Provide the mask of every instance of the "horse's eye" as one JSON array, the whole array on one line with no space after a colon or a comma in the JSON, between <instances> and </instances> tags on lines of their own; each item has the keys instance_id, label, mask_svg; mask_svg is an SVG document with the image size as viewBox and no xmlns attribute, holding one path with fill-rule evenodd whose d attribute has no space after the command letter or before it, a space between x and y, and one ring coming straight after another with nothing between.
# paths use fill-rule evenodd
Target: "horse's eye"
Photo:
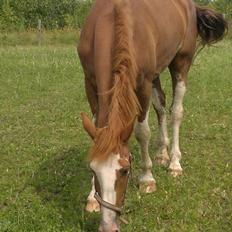
<instances>
[{"instance_id":1,"label":"horse's eye","mask_svg":"<svg viewBox=\"0 0 232 232\"><path fill-rule=\"evenodd\" d=\"M123 168L119 170L121 171L120 172L122 176L124 176L128 174L129 173L129 169L127 168Z\"/></svg>"}]
</instances>

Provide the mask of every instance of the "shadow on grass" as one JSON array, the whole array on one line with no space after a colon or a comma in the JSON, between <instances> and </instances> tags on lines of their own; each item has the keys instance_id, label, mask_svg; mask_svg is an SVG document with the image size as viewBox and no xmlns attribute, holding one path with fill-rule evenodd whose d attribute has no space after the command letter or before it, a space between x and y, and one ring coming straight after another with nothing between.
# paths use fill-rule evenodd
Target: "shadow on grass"
<instances>
[{"instance_id":1,"label":"shadow on grass","mask_svg":"<svg viewBox=\"0 0 232 232\"><path fill-rule=\"evenodd\" d=\"M84 158L79 154L83 153L76 147L75 147L54 155L43 163L42 164L37 171L31 181L31 185L35 187L36 191L43 201L45 205L49 204L57 208L62 218L62 226L64 231L71 230L80 231L97 231L99 220L99 215L95 214L89 214L84 211L87 196L90 190L91 174L87 167L87 164Z\"/></svg>"}]
</instances>

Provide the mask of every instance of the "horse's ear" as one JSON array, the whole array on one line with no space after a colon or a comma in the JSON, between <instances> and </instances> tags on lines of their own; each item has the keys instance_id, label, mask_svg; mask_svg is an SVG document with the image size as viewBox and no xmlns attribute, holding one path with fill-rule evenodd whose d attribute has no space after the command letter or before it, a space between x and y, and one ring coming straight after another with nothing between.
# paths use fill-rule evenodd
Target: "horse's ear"
<instances>
[{"instance_id":1,"label":"horse's ear","mask_svg":"<svg viewBox=\"0 0 232 232\"><path fill-rule=\"evenodd\" d=\"M121 140L124 142L128 142L129 139L132 133L134 128L134 124L137 117L134 117L134 118L122 132L121 135Z\"/></svg>"},{"instance_id":2,"label":"horse's ear","mask_svg":"<svg viewBox=\"0 0 232 232\"><path fill-rule=\"evenodd\" d=\"M87 115L88 114L86 114L82 112L81 115L82 119L82 123L84 128L91 138L94 139L96 135L96 131L97 131L95 124L92 121Z\"/></svg>"}]
</instances>

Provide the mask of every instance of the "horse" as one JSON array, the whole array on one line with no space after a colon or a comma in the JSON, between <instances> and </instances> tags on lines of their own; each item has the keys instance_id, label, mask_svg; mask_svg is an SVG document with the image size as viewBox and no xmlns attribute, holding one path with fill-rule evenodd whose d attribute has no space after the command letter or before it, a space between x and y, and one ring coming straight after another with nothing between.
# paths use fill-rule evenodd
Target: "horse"
<instances>
[{"instance_id":1,"label":"horse","mask_svg":"<svg viewBox=\"0 0 232 232\"><path fill-rule=\"evenodd\" d=\"M93 141L89 154L89 166L93 173L92 190L88 197L86 211L101 211L101 219L99 231L105 232L120 231L119 218L124 202L131 165L131 154L128 146L128 142L133 130L141 148L142 165L142 172L139 178L139 189L143 192L150 193L156 191L156 182L152 173L152 162L148 152L150 133L148 122L150 102L151 102L157 114L159 130L159 146L156 158L157 163L161 165L167 165L171 175L176 177L182 174L182 168L180 163L181 155L179 144L179 132L183 114L183 100L186 90L187 76L197 49L197 41L199 37L203 46L215 43L223 38L227 29L227 24L222 14L211 9L198 6L191 0L96 0L89 14L81 32L79 44L77 48L85 78L85 90L93 117L92 121L85 113L81 114L84 128ZM165 95L160 82L160 74L169 67L172 82L173 98L171 109L173 133L173 139L169 156L168 152L169 142L165 109Z\"/></svg>"}]
</instances>

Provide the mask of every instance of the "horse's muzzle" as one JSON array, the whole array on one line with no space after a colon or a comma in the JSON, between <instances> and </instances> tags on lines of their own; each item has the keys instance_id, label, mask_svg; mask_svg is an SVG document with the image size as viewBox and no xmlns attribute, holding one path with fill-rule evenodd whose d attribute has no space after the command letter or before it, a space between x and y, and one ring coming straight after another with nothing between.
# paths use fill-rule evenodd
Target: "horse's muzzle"
<instances>
[{"instance_id":1,"label":"horse's muzzle","mask_svg":"<svg viewBox=\"0 0 232 232\"><path fill-rule=\"evenodd\" d=\"M115 223L111 225L106 225L108 226L104 225L105 226L100 225L99 230L99 232L120 232L120 230L119 226Z\"/></svg>"}]
</instances>

